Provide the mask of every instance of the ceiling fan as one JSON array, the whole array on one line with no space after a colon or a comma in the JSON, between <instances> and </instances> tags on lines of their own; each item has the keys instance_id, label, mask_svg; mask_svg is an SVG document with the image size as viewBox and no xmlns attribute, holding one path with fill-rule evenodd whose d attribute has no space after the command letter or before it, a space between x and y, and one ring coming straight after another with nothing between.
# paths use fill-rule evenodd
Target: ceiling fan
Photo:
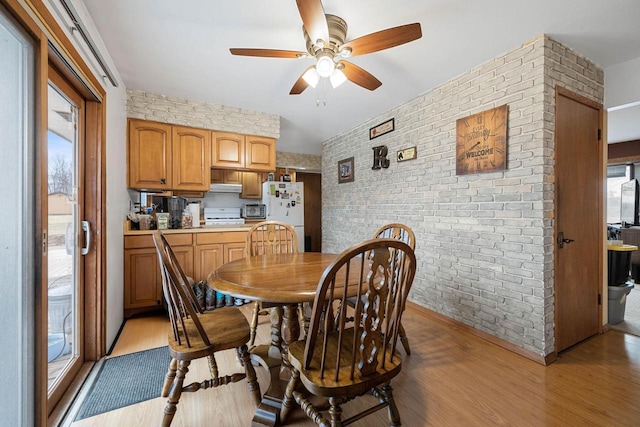
<instances>
[{"instance_id":1,"label":"ceiling fan","mask_svg":"<svg viewBox=\"0 0 640 427\"><path fill-rule=\"evenodd\" d=\"M315 58L316 63L308 68L297 80L290 91L291 95L301 94L308 86L315 87L321 78L329 78L331 84L335 88L347 80L372 91L378 88L382 83L370 73L345 59L353 56L362 55L401 45L418 39L422 36L420 23L416 23L390 28L345 42L348 27L346 22L340 17L325 13L321 0L295 0L303 23L303 32L306 43L307 52L271 49L245 48L231 48L230 52L234 55L279 58Z\"/></svg>"}]
</instances>

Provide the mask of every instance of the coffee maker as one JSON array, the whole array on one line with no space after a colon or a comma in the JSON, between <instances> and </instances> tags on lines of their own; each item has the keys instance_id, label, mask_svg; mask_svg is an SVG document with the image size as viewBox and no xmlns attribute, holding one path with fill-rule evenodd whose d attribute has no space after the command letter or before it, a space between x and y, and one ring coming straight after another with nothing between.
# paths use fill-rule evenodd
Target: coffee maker
<instances>
[{"instance_id":1,"label":"coffee maker","mask_svg":"<svg viewBox=\"0 0 640 427\"><path fill-rule=\"evenodd\" d=\"M169 197L163 197L163 203L164 210L170 213L169 228L173 229L177 229L181 228L182 215L186 207L187 203L187 199L182 197L174 196Z\"/></svg>"}]
</instances>

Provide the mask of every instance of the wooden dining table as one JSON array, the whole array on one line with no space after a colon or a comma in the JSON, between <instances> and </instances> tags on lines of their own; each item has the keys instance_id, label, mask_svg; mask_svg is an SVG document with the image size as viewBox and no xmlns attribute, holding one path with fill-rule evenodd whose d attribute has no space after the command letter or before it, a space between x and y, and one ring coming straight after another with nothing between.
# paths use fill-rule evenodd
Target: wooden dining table
<instances>
[{"instance_id":1,"label":"wooden dining table","mask_svg":"<svg viewBox=\"0 0 640 427\"><path fill-rule=\"evenodd\" d=\"M241 259L224 264L209 275L208 284L217 291L238 298L260 301L266 306L273 306L271 314L271 343L267 345L258 345L250 350L254 359L270 372L270 385L255 413L252 424L273 426L278 424L281 405L288 377L286 368L288 345L299 338L301 330L298 315L298 303L313 303L318 283L325 270L336 258L337 254L310 252L254 256Z\"/></svg>"}]
</instances>

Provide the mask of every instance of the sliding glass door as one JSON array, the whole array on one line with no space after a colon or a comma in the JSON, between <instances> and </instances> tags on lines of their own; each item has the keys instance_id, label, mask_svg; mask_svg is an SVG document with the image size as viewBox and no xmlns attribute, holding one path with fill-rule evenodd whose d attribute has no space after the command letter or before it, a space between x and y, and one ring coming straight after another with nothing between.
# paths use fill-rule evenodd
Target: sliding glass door
<instances>
[{"instance_id":1,"label":"sliding glass door","mask_svg":"<svg viewBox=\"0 0 640 427\"><path fill-rule=\"evenodd\" d=\"M3 385L0 389L0 400L2 404L0 424L8 426L34 425L34 343L35 339L34 310L35 291L37 280L34 267L37 263L39 249L34 245L35 211L33 194L35 189L34 170L35 142L35 85L34 80L35 44L30 35L20 27L0 3L0 168L3 180L0 203L3 208L3 223L0 229L0 324L3 330L0 336L0 359L3 364Z\"/></svg>"},{"instance_id":2,"label":"sliding glass door","mask_svg":"<svg viewBox=\"0 0 640 427\"><path fill-rule=\"evenodd\" d=\"M47 303L47 350L48 376L47 386L50 408L54 405L78 371L83 361L83 267L82 256L87 252L89 231L81 216L83 203L83 128L84 102L82 97L50 66L48 92L47 175L47 228L48 232Z\"/></svg>"}]
</instances>

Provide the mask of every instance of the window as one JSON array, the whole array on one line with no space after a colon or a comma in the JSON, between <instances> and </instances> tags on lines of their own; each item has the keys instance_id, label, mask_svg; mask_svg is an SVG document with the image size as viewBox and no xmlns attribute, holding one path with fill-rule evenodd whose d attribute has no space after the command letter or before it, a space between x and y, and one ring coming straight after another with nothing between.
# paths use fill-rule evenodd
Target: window
<instances>
[{"instance_id":1,"label":"window","mask_svg":"<svg viewBox=\"0 0 640 427\"><path fill-rule=\"evenodd\" d=\"M616 165L607 167L607 223L620 223L621 191L621 185L633 178L632 175L632 165Z\"/></svg>"}]
</instances>

